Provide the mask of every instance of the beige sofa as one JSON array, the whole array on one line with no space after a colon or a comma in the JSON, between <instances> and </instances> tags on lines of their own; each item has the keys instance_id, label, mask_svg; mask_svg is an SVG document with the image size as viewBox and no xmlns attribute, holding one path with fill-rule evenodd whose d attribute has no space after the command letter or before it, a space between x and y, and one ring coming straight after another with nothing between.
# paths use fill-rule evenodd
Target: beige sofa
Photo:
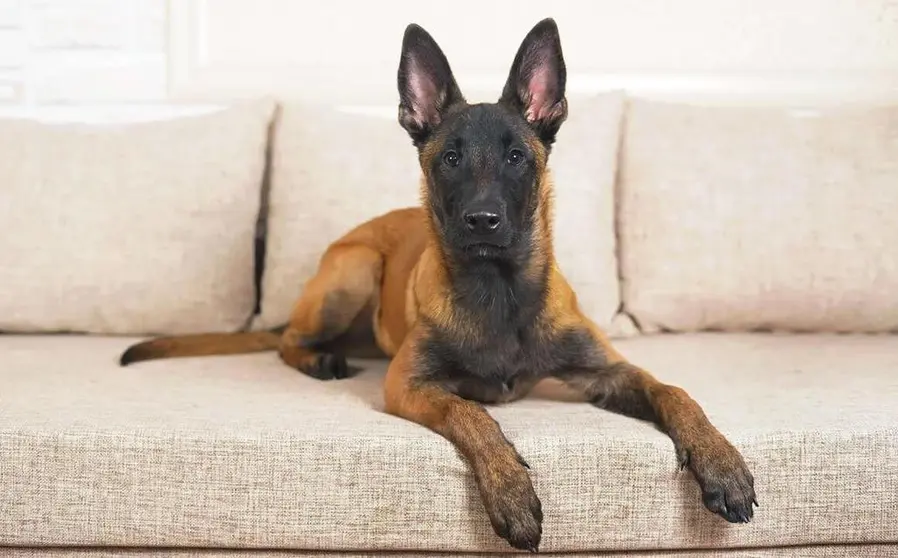
<instances>
[{"instance_id":1,"label":"beige sofa","mask_svg":"<svg viewBox=\"0 0 898 558\"><path fill-rule=\"evenodd\" d=\"M380 388L385 362L360 359L363 371L352 379L320 383L284 367L273 354L152 361L121 369L116 358L134 340L156 334L271 327L282 322L322 248L348 226L390 208L416 203L417 173L414 150L395 120L284 101L249 103L174 121L102 127L0 121L0 379L0 555L270 555L459 554L506 552L509 548L493 534L464 461L445 439L383 412ZM542 384L530 398L490 410L530 464L545 514L542 553L653 556L898 556L898 213L898 107L846 107L821 111L676 105L609 94L574 99L552 159L557 191L555 235L559 262L580 294L582 305L630 359L691 392L715 424L740 449L755 475L760 506L751 524L731 525L704 510L695 482L678 469L670 440L650 425L593 408L552 383Z\"/></svg>"}]
</instances>

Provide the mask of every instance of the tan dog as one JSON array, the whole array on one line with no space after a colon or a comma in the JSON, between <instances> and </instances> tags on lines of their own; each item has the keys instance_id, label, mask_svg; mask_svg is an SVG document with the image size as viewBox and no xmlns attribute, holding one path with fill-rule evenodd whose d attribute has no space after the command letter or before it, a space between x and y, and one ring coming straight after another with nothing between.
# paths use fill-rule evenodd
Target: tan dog
<instances>
[{"instance_id":1,"label":"tan dog","mask_svg":"<svg viewBox=\"0 0 898 558\"><path fill-rule=\"evenodd\" d=\"M681 465L689 468L700 486L706 507L731 522L748 522L756 505L753 478L740 454L708 420L700 407L682 389L667 385L622 357L578 306L574 292L559 271L553 255L551 185L547 162L557 132L568 114L565 93L566 71L556 24L549 18L537 24L521 43L498 103L469 105L458 88L446 57L431 36L419 26L409 25L405 31L398 74L400 123L416 146L422 171L421 207L393 211L354 228L326 249L316 275L307 283L281 336L274 332L198 335L157 339L134 345L122 357L122 364L154 358L239 353L277 349L285 364L319 379L343 378L349 373L345 357L322 348L346 332L365 308L374 307L373 331L378 347L392 359L383 385L386 411L434 430L454 444L469 463L495 532L516 548L536 551L541 540L542 509L528 473L528 465L480 403L509 402L523 397L540 379L556 377L586 395L598 407L654 423L672 438Z\"/></svg>"}]
</instances>

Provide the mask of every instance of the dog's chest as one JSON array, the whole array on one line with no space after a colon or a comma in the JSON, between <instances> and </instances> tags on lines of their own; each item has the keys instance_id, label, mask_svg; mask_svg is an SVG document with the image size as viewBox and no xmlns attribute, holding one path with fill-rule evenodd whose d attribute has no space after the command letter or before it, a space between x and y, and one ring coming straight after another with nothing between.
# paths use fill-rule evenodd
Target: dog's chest
<instances>
[{"instance_id":1,"label":"dog's chest","mask_svg":"<svg viewBox=\"0 0 898 558\"><path fill-rule=\"evenodd\" d=\"M513 400L527 391L540 379L570 364L570 354L566 350L563 338L551 335L534 328L523 328L507 331L485 331L466 338L437 333L432 336L425 349L428 377L459 396L486 403Z\"/></svg>"}]
</instances>

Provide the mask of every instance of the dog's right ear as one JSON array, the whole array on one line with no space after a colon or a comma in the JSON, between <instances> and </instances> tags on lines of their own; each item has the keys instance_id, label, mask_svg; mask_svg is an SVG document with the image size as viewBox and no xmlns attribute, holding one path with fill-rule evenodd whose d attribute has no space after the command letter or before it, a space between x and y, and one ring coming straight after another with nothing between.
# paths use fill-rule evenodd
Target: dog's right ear
<instances>
[{"instance_id":1,"label":"dog's right ear","mask_svg":"<svg viewBox=\"0 0 898 558\"><path fill-rule=\"evenodd\" d=\"M411 137L416 146L420 146L442 119L446 111L453 105L466 102L457 85L447 59L438 45L428 32L416 24L411 24L406 27L402 44L401 59L398 72L398 86L400 99L399 110L399 122Z\"/></svg>"}]
</instances>

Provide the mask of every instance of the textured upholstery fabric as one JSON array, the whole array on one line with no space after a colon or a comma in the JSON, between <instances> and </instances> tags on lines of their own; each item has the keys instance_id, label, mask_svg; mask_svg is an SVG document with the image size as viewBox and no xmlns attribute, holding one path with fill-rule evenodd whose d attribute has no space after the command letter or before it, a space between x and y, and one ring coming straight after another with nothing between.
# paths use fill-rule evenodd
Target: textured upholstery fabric
<instances>
[{"instance_id":1,"label":"textured upholstery fabric","mask_svg":"<svg viewBox=\"0 0 898 558\"><path fill-rule=\"evenodd\" d=\"M183 333L206 330L237 330L252 316L255 300L253 269L254 233L258 217L268 127L274 104L267 102L248 102L208 114L158 122L102 126L50 124L20 120L0 120L0 330L23 332L85 332L111 334Z\"/></svg>"},{"instance_id":2,"label":"textured upholstery fabric","mask_svg":"<svg viewBox=\"0 0 898 558\"><path fill-rule=\"evenodd\" d=\"M70 549L22 548L8 549L0 548L0 555L10 558L117 558L121 557L136 558L292 558L326 557L331 558L362 558L366 557L389 558L411 558L421 556L441 556L455 558L496 558L496 553L438 553L384 552L326 552L286 551L201 549L197 550L163 549ZM581 558L619 558L623 557L638 558L894 558L898 553L898 545L827 545L815 546L751 549L714 549L687 551L652 551L584 553L550 553L540 552L540 556L551 558L574 556Z\"/></svg>"},{"instance_id":3,"label":"textured upholstery fabric","mask_svg":"<svg viewBox=\"0 0 898 558\"><path fill-rule=\"evenodd\" d=\"M624 103L623 94L610 93L593 98L569 100L569 116L559 131L549 159L554 183L554 250L560 269L577 294L579 306L612 337L624 337L634 333L632 324L625 315L618 314L620 299L614 216L615 181Z\"/></svg>"},{"instance_id":4,"label":"textured upholstery fabric","mask_svg":"<svg viewBox=\"0 0 898 558\"><path fill-rule=\"evenodd\" d=\"M898 330L898 163L898 106L830 109L819 112L774 109L690 106L633 99L627 113L620 173L620 246L624 306L646 330L692 331L711 328L735 331L759 328L800 331L876 332Z\"/></svg>"},{"instance_id":5,"label":"textured upholstery fabric","mask_svg":"<svg viewBox=\"0 0 898 558\"><path fill-rule=\"evenodd\" d=\"M442 437L382 412L380 362L350 380L318 382L285 368L273 354L155 361L119 369L115 358L131 340L117 338L0 336L0 545L86 545L338 550L502 551L508 548L493 534L464 461ZM672 334L620 340L617 345L623 354L664 380L687 388L717 426L742 452L755 475L760 507L749 525L730 525L705 511L689 473L678 473L670 439L647 424L591 408L552 384L543 385L528 399L490 411L532 467L532 475L545 512L543 552L736 548L794 545L898 542L898 524L892 518L898 506L898 336Z\"/></svg>"},{"instance_id":6,"label":"textured upholstery fabric","mask_svg":"<svg viewBox=\"0 0 898 558\"><path fill-rule=\"evenodd\" d=\"M304 283L314 274L324 248L354 226L392 209L419 204L420 169L415 148L394 118L345 113L290 101L284 102L275 128L268 214L266 260L262 286L261 313L254 326L258 329L285 324ZM614 337L631 332L624 317L615 318L620 301L615 250L613 195L623 96L615 92L571 101L570 116L560 131L549 162L555 181L555 247L560 266L578 293L583 309Z\"/></svg>"}]
</instances>

